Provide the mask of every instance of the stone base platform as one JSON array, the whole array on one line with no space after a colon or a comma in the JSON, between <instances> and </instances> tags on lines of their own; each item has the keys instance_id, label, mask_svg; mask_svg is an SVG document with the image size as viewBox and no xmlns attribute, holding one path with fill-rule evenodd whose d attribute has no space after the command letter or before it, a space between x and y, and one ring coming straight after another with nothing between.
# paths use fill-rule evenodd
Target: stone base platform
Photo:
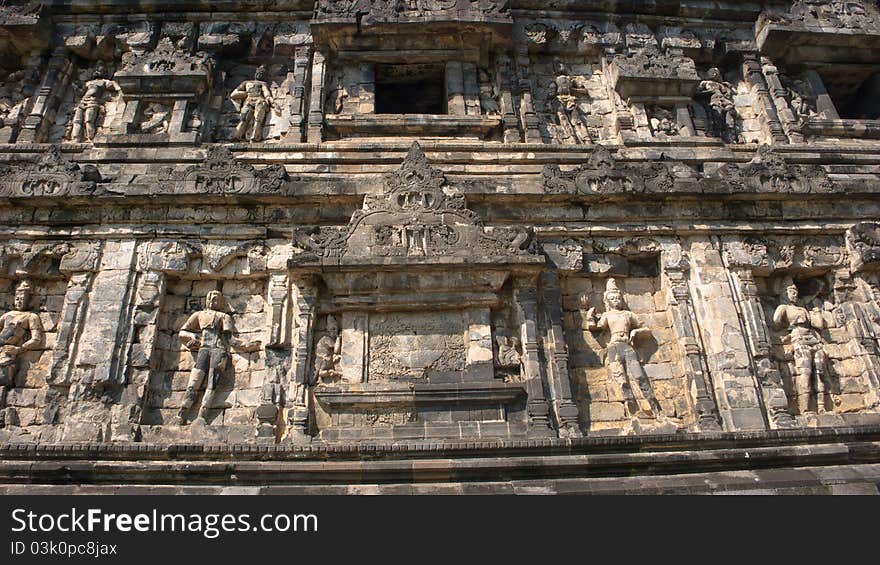
<instances>
[{"instance_id":1,"label":"stone base platform","mask_svg":"<svg viewBox=\"0 0 880 565\"><path fill-rule=\"evenodd\" d=\"M645 494L877 494L880 481L880 426L865 428L825 428L755 432L683 434L635 437L459 442L408 442L347 445L315 443L301 446L221 446L125 444L72 444L66 445L0 444L0 494L147 494L373 494L484 493L553 494L560 493Z\"/></svg>"}]
</instances>

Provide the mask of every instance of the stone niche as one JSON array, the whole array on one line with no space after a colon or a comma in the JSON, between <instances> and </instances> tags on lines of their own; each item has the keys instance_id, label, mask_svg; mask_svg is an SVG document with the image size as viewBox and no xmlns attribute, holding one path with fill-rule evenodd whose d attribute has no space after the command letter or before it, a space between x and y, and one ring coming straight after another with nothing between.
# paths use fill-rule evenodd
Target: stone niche
<instances>
[{"instance_id":1,"label":"stone niche","mask_svg":"<svg viewBox=\"0 0 880 565\"><path fill-rule=\"evenodd\" d=\"M160 273L155 284L159 295L151 304L159 304L154 315L144 302L144 317L136 321L135 344L143 360L135 364L150 372L139 423L143 441L163 443L198 438L216 443L253 441L257 421L256 410L261 405L264 386L268 372L264 344L270 312L267 299L269 277L259 248L245 244L237 248L211 250L207 245L198 249L191 244L172 242L157 252L147 248L143 256L167 256L161 266L154 260L143 273ZM181 411L198 353L185 347L181 339L181 330L192 314L207 308L206 299L210 291L220 291L223 299L219 312L230 315L233 327L226 350L227 361L220 365L213 397L201 423L197 418L206 399L206 381L195 387L192 406ZM142 296L148 297L149 278L142 277ZM239 343L252 343L260 346L241 348ZM203 342L206 334L196 332ZM182 413L185 419L182 423L177 417Z\"/></svg>"},{"instance_id":2,"label":"stone niche","mask_svg":"<svg viewBox=\"0 0 880 565\"><path fill-rule=\"evenodd\" d=\"M445 187L444 174L430 167L416 144L400 169L387 175L385 194L365 197L364 208L356 212L347 228L294 232L294 244L305 251L291 259L290 272L301 292L315 295L312 363L308 375L314 402L311 427L323 440L509 437L526 435L526 390L522 380L495 372L493 315L497 321L503 304L511 299L509 278L535 275L545 260L527 249L529 234L519 229L485 228L477 216L466 208L463 195Z\"/></svg>"},{"instance_id":3,"label":"stone niche","mask_svg":"<svg viewBox=\"0 0 880 565\"><path fill-rule=\"evenodd\" d=\"M407 136L502 140L504 115L515 130L516 118L511 100L509 80L511 65L506 50L510 43L512 21L502 3L482 2L419 2L417 8L404 4L394 5L365 4L349 12L332 2L319 2L311 27L317 53L311 73L319 88L313 83L310 127L319 126L314 122L321 115L324 139Z\"/></svg>"},{"instance_id":4,"label":"stone niche","mask_svg":"<svg viewBox=\"0 0 880 565\"><path fill-rule=\"evenodd\" d=\"M752 357L772 423L779 425L813 426L866 424L878 422L878 367L876 359L876 330L871 320L876 307L869 284L854 270L847 268L847 252L840 236L812 236L804 238L748 238L726 244L726 257L736 284L740 305L745 315Z\"/></svg>"},{"instance_id":5,"label":"stone niche","mask_svg":"<svg viewBox=\"0 0 880 565\"><path fill-rule=\"evenodd\" d=\"M573 395L579 408L580 424L583 430L593 434L668 433L681 429L693 429L697 422L678 334L673 322L672 308L667 299L668 285L661 276L659 248L653 241L620 247L611 246L610 254L602 242L570 242L559 247L584 253L583 267L568 273L560 279L564 325L569 351L569 370ZM624 377L622 371L633 372L633 366L627 363L622 349L616 366L609 328L596 326L608 309L607 295L616 288L623 300L620 309L633 313L643 328L637 336L628 340L634 354L632 361L642 365L647 384L658 405L649 412L650 394L639 400L636 379ZM627 386L635 392L634 400L628 400ZM633 324L626 332L637 329Z\"/></svg>"}]
</instances>

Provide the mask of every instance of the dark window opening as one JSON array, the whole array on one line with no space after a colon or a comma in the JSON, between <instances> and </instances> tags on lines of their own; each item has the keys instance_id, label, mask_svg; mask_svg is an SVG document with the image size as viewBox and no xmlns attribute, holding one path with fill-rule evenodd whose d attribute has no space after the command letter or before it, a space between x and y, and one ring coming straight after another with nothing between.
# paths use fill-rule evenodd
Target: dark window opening
<instances>
[{"instance_id":1,"label":"dark window opening","mask_svg":"<svg viewBox=\"0 0 880 565\"><path fill-rule=\"evenodd\" d=\"M375 111L379 114L446 114L445 77L445 64L413 64L401 65L381 64L376 66L375 99Z\"/></svg>"},{"instance_id":2,"label":"dark window opening","mask_svg":"<svg viewBox=\"0 0 880 565\"><path fill-rule=\"evenodd\" d=\"M823 75L823 81L827 80L829 84L828 89L839 115L843 119L870 120L880 119L880 73L875 73L865 77L866 75L846 77L841 73L827 79Z\"/></svg>"}]
</instances>

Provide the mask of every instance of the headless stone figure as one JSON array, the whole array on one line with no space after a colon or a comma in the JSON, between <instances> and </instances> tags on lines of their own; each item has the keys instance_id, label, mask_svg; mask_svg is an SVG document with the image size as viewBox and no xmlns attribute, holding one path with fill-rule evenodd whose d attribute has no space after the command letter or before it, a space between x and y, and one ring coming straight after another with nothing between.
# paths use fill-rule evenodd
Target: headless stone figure
<instances>
[{"instance_id":1,"label":"headless stone figure","mask_svg":"<svg viewBox=\"0 0 880 565\"><path fill-rule=\"evenodd\" d=\"M44 344L44 332L39 316L35 313L28 311L33 287L26 281L22 281L16 289L14 300L14 309L0 316L0 427L6 427L6 406L8 391L15 383L17 360L23 352L42 348Z\"/></svg>"},{"instance_id":2,"label":"headless stone figure","mask_svg":"<svg viewBox=\"0 0 880 565\"><path fill-rule=\"evenodd\" d=\"M817 330L825 329L825 321L818 309L810 311L798 304L799 296L797 287L791 278L785 278L784 283L784 292L783 303L778 306L774 312L773 321L775 327L789 330L789 340L792 346L793 359L791 366L800 414L812 413L810 406L811 400L815 396L818 413L825 413L825 399L828 361L824 349L822 339Z\"/></svg>"},{"instance_id":3,"label":"headless stone figure","mask_svg":"<svg viewBox=\"0 0 880 565\"><path fill-rule=\"evenodd\" d=\"M76 142L93 141L96 135L98 127L98 121L101 110L109 97L121 91L118 85L113 81L105 78L106 70L101 62L96 67L94 78L86 83L85 92L75 110L70 139Z\"/></svg>"},{"instance_id":4,"label":"headless stone figure","mask_svg":"<svg viewBox=\"0 0 880 565\"><path fill-rule=\"evenodd\" d=\"M221 293L215 290L208 293L206 300L206 308L191 315L180 330L180 340L195 356L195 362L190 375L184 399L178 414L178 424L186 425L186 413L195 403L198 388L205 382L205 392L195 423L202 425L206 424L206 417L213 404L216 389L220 379L230 367L230 345L245 351L252 351L258 349L260 345L259 341L246 344L234 336L235 331L232 316L220 310L224 304L224 299Z\"/></svg>"},{"instance_id":5,"label":"headless stone figure","mask_svg":"<svg viewBox=\"0 0 880 565\"><path fill-rule=\"evenodd\" d=\"M639 417L657 417L662 415L662 411L655 397L652 386L644 370L632 345L633 340L640 334L645 332L650 333L648 329L644 328L635 314L625 308L621 293L614 278L608 278L604 299L606 309L597 322L594 307L587 310L587 328L592 331L609 330L610 338L607 348L605 362L610 379L615 380L622 390L628 415ZM589 304L586 294L582 299L582 305L587 308Z\"/></svg>"}]
</instances>

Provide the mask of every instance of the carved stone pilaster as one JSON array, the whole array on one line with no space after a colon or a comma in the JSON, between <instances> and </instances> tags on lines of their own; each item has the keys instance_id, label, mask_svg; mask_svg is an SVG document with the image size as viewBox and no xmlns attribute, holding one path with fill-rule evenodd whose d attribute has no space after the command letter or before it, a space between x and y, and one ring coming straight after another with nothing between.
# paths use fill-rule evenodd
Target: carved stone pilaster
<instances>
[{"instance_id":1,"label":"carved stone pilaster","mask_svg":"<svg viewBox=\"0 0 880 565\"><path fill-rule=\"evenodd\" d=\"M290 119L290 129L288 134L292 141L305 141L305 126L309 109L306 106L306 85L312 48L309 44L295 48L294 67L291 79L289 97Z\"/></svg>"},{"instance_id":2,"label":"carved stone pilaster","mask_svg":"<svg viewBox=\"0 0 880 565\"><path fill-rule=\"evenodd\" d=\"M503 139L505 143L521 142L521 137L518 126L518 120L515 112L514 107L511 89L511 82L513 71L510 58L506 55L499 55L497 66L500 87L499 100L503 123Z\"/></svg>"},{"instance_id":3,"label":"carved stone pilaster","mask_svg":"<svg viewBox=\"0 0 880 565\"><path fill-rule=\"evenodd\" d=\"M539 356L537 282L533 276L515 278L513 295L523 352L522 359L523 378L528 398L527 402L528 434L534 436L547 437L555 435L551 428L550 406L545 396L542 375L542 367Z\"/></svg>"},{"instance_id":4,"label":"carved stone pilaster","mask_svg":"<svg viewBox=\"0 0 880 565\"><path fill-rule=\"evenodd\" d=\"M789 105L787 98L787 91L781 81L777 67L771 63L765 57L762 61L762 70L768 86L768 91L774 103L783 130L788 137L791 143L802 143L804 140L804 136L799 130L799 126L798 121Z\"/></svg>"},{"instance_id":5,"label":"carved stone pilaster","mask_svg":"<svg viewBox=\"0 0 880 565\"><path fill-rule=\"evenodd\" d=\"M54 386L69 386L71 382L72 361L76 356L79 336L83 328L88 293L97 270L100 253L100 246L96 241L75 246L67 260L62 260L60 269L68 275L68 285L63 304L49 372L49 383Z\"/></svg>"},{"instance_id":6,"label":"carved stone pilaster","mask_svg":"<svg viewBox=\"0 0 880 565\"><path fill-rule=\"evenodd\" d=\"M255 412L256 420L256 436L260 442L274 443L277 433L278 419L280 412L279 408L283 399L284 377L289 367L290 357L287 334L290 293L289 280L286 272L274 272L270 274L268 295L269 313L269 337L266 349L267 376L263 386L261 401Z\"/></svg>"},{"instance_id":7,"label":"carved stone pilaster","mask_svg":"<svg viewBox=\"0 0 880 565\"><path fill-rule=\"evenodd\" d=\"M845 327L851 339L847 345L850 354L862 364L864 374L870 387L871 394L867 403L869 408L876 409L880 403L880 347L878 347L878 337L874 329L869 312L865 308L864 304L855 300L854 292L856 285L848 269L839 269L834 272L834 287L837 306L835 312L836 322Z\"/></svg>"},{"instance_id":8,"label":"carved stone pilaster","mask_svg":"<svg viewBox=\"0 0 880 565\"><path fill-rule=\"evenodd\" d=\"M563 325L559 277L556 273L544 272L541 278L541 301L545 336L543 341L547 363L547 378L554 421L560 437L582 437L581 431L578 426L578 408L572 397L568 365L568 354Z\"/></svg>"},{"instance_id":9,"label":"carved stone pilaster","mask_svg":"<svg viewBox=\"0 0 880 565\"><path fill-rule=\"evenodd\" d=\"M310 387L314 385L310 369L314 335L315 308L318 293L317 282L313 277L303 276L292 281L295 287L292 291L294 313L293 336L294 350L291 370L289 374L286 400L288 428L285 440L293 443L309 441L310 425Z\"/></svg>"},{"instance_id":10,"label":"carved stone pilaster","mask_svg":"<svg viewBox=\"0 0 880 565\"><path fill-rule=\"evenodd\" d=\"M721 431L717 408L706 380L709 375L702 344L693 323L694 315L692 308L688 283L688 272L690 265L679 248L671 252L667 251L664 255L664 270L668 284L668 301L671 311L673 324L685 364L685 371L688 382L695 419L695 427L700 431Z\"/></svg>"},{"instance_id":11,"label":"carved stone pilaster","mask_svg":"<svg viewBox=\"0 0 880 565\"><path fill-rule=\"evenodd\" d=\"M326 58L324 53L316 50L312 56L310 104L308 118L307 141L310 143L318 143L322 142L324 117L323 112L323 103L325 96L325 88Z\"/></svg>"},{"instance_id":12,"label":"carved stone pilaster","mask_svg":"<svg viewBox=\"0 0 880 565\"><path fill-rule=\"evenodd\" d=\"M752 88L754 98L757 102L759 112L768 130L773 143L788 143L789 140L784 131L773 99L767 86L760 62L755 55L745 55L743 62L743 75Z\"/></svg>"},{"instance_id":13,"label":"carved stone pilaster","mask_svg":"<svg viewBox=\"0 0 880 565\"><path fill-rule=\"evenodd\" d=\"M754 369L760 385L771 426L777 428L791 428L796 426L795 420L789 411L787 396L782 385L782 377L776 365L770 357L771 351L769 334L752 270L744 267L732 268L732 275L745 324L746 332L751 350Z\"/></svg>"},{"instance_id":14,"label":"carved stone pilaster","mask_svg":"<svg viewBox=\"0 0 880 565\"><path fill-rule=\"evenodd\" d=\"M40 142L44 140L47 131L52 124L59 100L69 82L73 67L67 52L63 47L55 49L49 61L42 81L35 94L34 101L17 137L17 141L32 142Z\"/></svg>"},{"instance_id":15,"label":"carved stone pilaster","mask_svg":"<svg viewBox=\"0 0 880 565\"><path fill-rule=\"evenodd\" d=\"M515 59L517 88L520 98L520 105L519 114L521 126L524 133L525 143L541 143L542 140L539 127L539 119L535 111L531 92L528 49L525 43L517 45Z\"/></svg>"}]
</instances>

